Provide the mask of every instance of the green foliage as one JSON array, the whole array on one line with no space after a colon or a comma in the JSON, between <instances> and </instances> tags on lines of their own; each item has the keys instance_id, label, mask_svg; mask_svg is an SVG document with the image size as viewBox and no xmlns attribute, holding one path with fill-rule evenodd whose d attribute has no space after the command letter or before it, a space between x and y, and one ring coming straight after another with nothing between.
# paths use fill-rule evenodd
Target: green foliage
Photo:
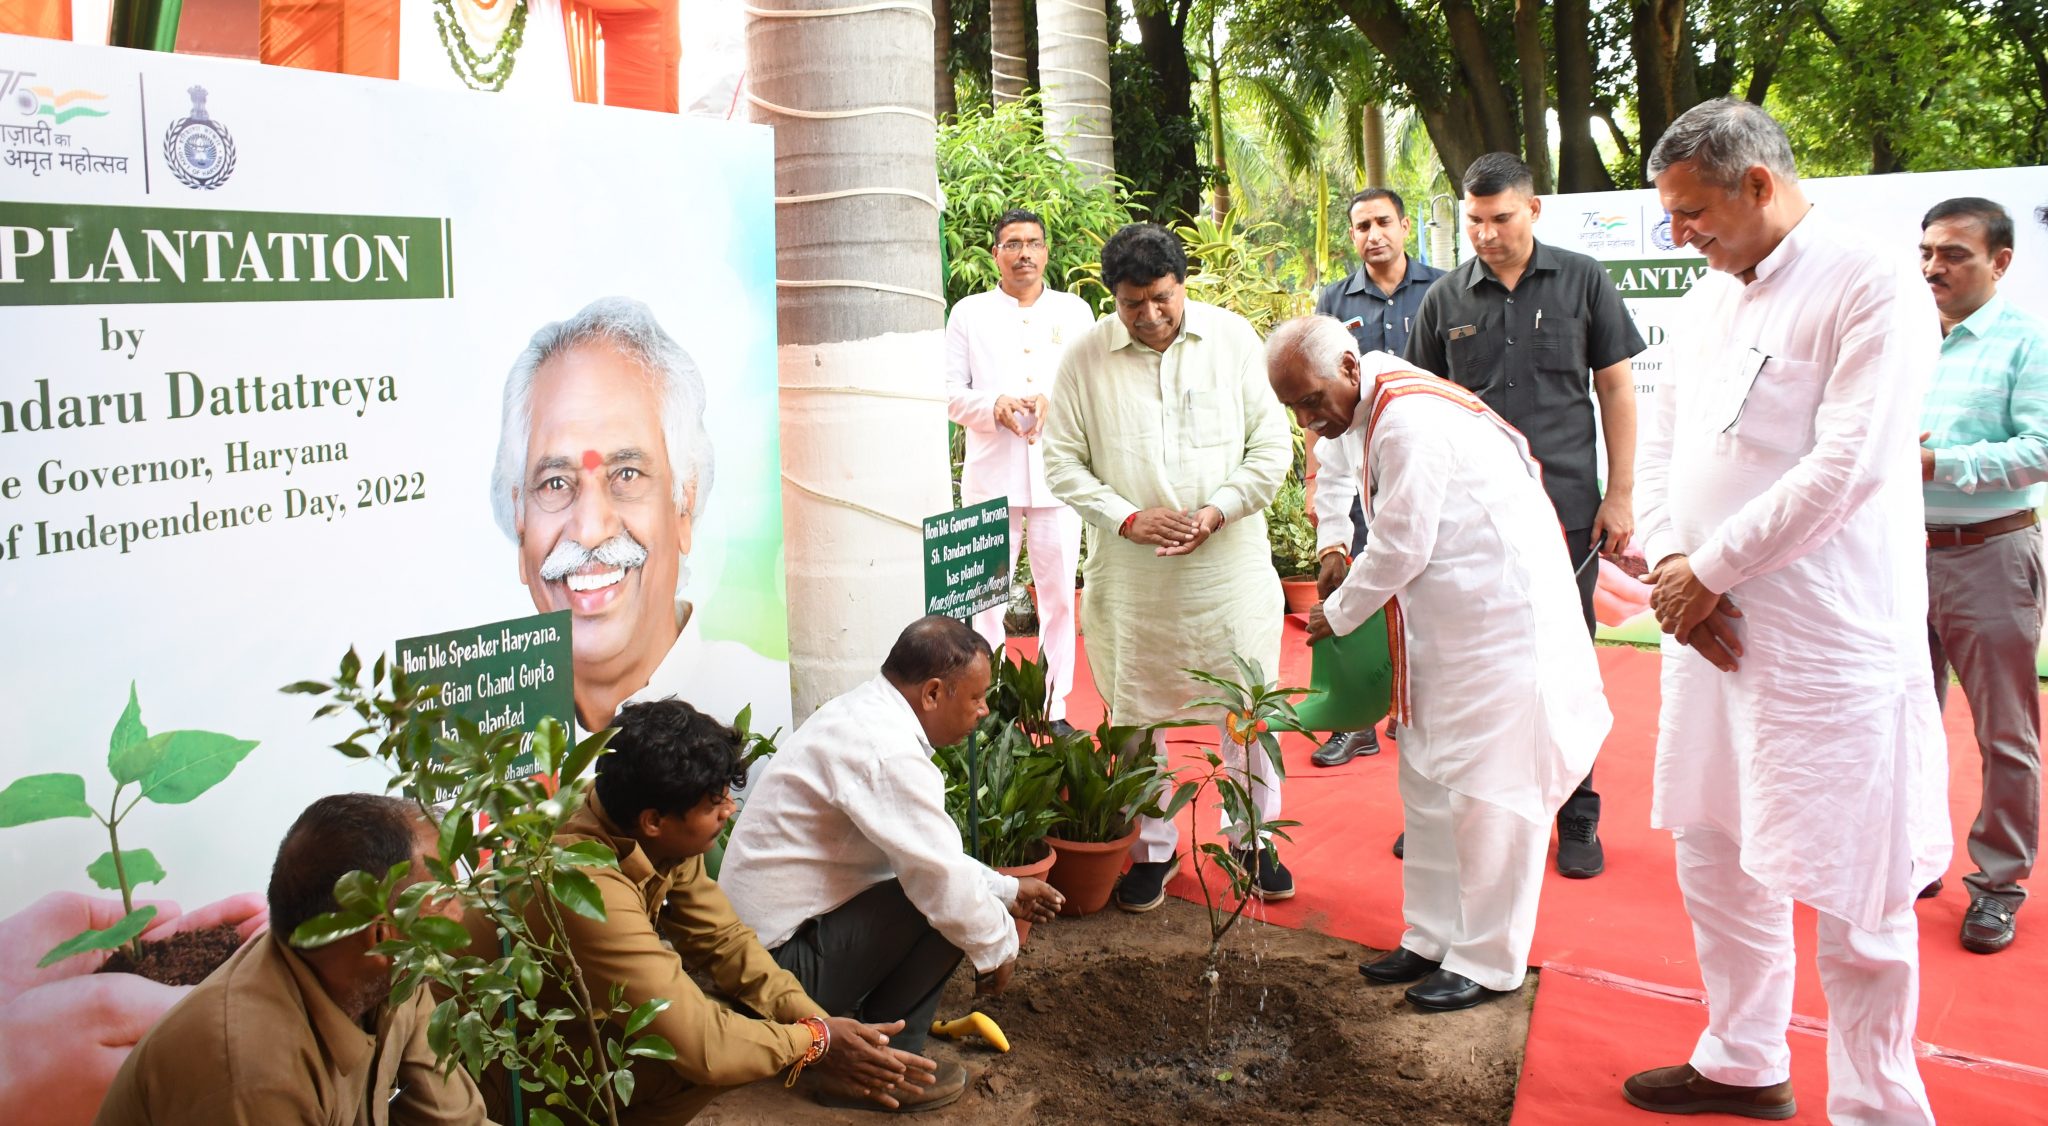
<instances>
[{"instance_id":1,"label":"green foliage","mask_svg":"<svg viewBox=\"0 0 2048 1126\"><path fill-rule=\"evenodd\" d=\"M64 772L18 778L0 792L0 828L59 818L88 817L99 821L107 831L110 848L86 866L87 876L100 888L120 891L126 915L108 929L82 931L43 955L39 965L49 965L78 953L126 947L135 954L135 942L156 911L154 907L135 908L133 892L139 884L163 881L167 873L149 850L122 850L118 827L144 798L160 804L184 804L222 782L258 743L211 732L181 729L151 736L141 718L137 688L131 681L129 697L109 736L107 766L115 785L104 815L86 801L84 778Z\"/></svg>"},{"instance_id":2,"label":"green foliage","mask_svg":"<svg viewBox=\"0 0 2048 1126\"><path fill-rule=\"evenodd\" d=\"M970 763L966 741L941 750L934 758L948 781L947 809L963 827L963 841L973 842L975 858L992 867L1009 867L1032 863L1044 856L1044 839L1059 816L1053 806L1058 791L1057 765L1033 746L1020 728L1012 725L985 728L974 751L979 761ZM970 811L970 784L975 798Z\"/></svg>"},{"instance_id":3,"label":"green foliage","mask_svg":"<svg viewBox=\"0 0 2048 1126\"><path fill-rule=\"evenodd\" d=\"M1051 737L1051 723L1046 717L1048 673L1043 654L1031 661L994 660L986 703L989 711L978 726L974 739L935 750L934 760L946 782L946 806L970 852L983 863L998 867L1031 863L1043 855L1042 841L1058 816L1052 806L1058 785L1055 766L1036 750L1036 744Z\"/></svg>"},{"instance_id":4,"label":"green foliage","mask_svg":"<svg viewBox=\"0 0 2048 1126\"><path fill-rule=\"evenodd\" d=\"M1277 267L1284 260L1299 257L1298 249L1277 241L1278 225L1263 222L1240 228L1238 213L1232 212L1219 223L1205 216L1173 228L1182 240L1191 265L1186 288L1190 297L1231 310L1248 320L1263 338L1280 321L1312 311L1313 295L1290 288L1279 279Z\"/></svg>"},{"instance_id":5,"label":"green foliage","mask_svg":"<svg viewBox=\"0 0 2048 1126\"><path fill-rule=\"evenodd\" d=\"M1193 157L1195 143L1203 137L1203 126L1190 105L1173 106L1139 45L1114 39L1111 46L1110 61L1114 162L1119 174L1152 203L1157 218L1170 223L1196 214L1209 171Z\"/></svg>"},{"instance_id":6,"label":"green foliage","mask_svg":"<svg viewBox=\"0 0 2048 1126\"><path fill-rule=\"evenodd\" d=\"M773 755L777 749L777 739L781 733L780 727L766 736L751 729L751 705L742 709L735 718L733 725L741 736L740 768L751 777L751 772L756 763ZM741 811L737 809L722 828L713 846L705 855L706 874L715 880L722 867L722 860Z\"/></svg>"},{"instance_id":7,"label":"green foliage","mask_svg":"<svg viewBox=\"0 0 2048 1126\"><path fill-rule=\"evenodd\" d=\"M1282 486L1266 512L1267 528L1274 567L1282 578L1313 576L1317 570L1317 533L1308 520L1305 486L1299 479L1291 477Z\"/></svg>"},{"instance_id":8,"label":"green foliage","mask_svg":"<svg viewBox=\"0 0 2048 1126\"><path fill-rule=\"evenodd\" d=\"M1254 747L1269 758L1276 786L1286 773L1278 737L1284 731L1303 732L1290 698L1307 694L1308 689L1270 687L1259 663L1231 654L1239 678L1234 680L1191 668L1182 670L1215 692L1188 702L1184 708L1221 711L1226 737L1243 748L1248 768ZM1209 749L1192 776L1177 775L1178 784L1160 815L1169 818L1185 807L1190 814L1190 840L1200 840L1194 820L1202 790L1213 790L1224 814L1226 836L1237 840L1258 843L1278 856L1277 840L1291 840L1285 830L1300 823L1290 820L1262 821L1252 794L1252 779L1248 771L1227 764L1219 749ZM1203 893L1212 936L1203 978L1213 989L1218 982L1222 941L1253 899L1256 866L1248 867L1225 846L1207 841L1194 853L1194 872ZM1211 889L1208 871L1222 875L1224 898L1220 903ZM1186 720L1167 726L1197 726L1211 720Z\"/></svg>"},{"instance_id":9,"label":"green foliage","mask_svg":"<svg viewBox=\"0 0 2048 1126\"><path fill-rule=\"evenodd\" d=\"M1045 139L1036 95L992 110L987 105L963 109L958 119L940 126L937 143L938 173L946 204L942 225L947 272L945 293L949 307L963 297L995 287L1000 277L993 255L994 221L1011 208L1031 209L1043 218L1049 251L1045 282L1087 296L1088 272L1080 268L1097 261L1101 244L1141 209L1124 184L1095 188L1086 186L1081 168L1066 159L1057 145ZM1099 307L1104 296L1097 286L1094 297Z\"/></svg>"},{"instance_id":10,"label":"green foliage","mask_svg":"<svg viewBox=\"0 0 2048 1126\"><path fill-rule=\"evenodd\" d=\"M399 1002L425 986L441 998L428 1025L428 1042L442 1067L460 1066L479 1076L493 1064L519 1073L521 1087L539 1097L528 1122L616 1123L632 1095L631 1060L674 1058L673 1046L643 1030L667 1001L630 1005L617 984L601 997L582 973L564 939L565 912L601 921L606 909L588 869L615 866L618 858L600 842L559 845L554 836L584 800L584 783L610 735L605 731L572 745L564 725L549 717L529 734L509 727L489 734L439 704L440 686L410 683L401 668L380 655L365 684L362 663L350 650L332 681L300 681L283 691L325 698L314 717L350 714L358 726L335 748L348 757L374 759L392 771L387 787L417 802L437 834L436 851L425 859L426 878L410 883L412 866L403 862L382 873L352 872L336 882L338 911L309 920L289 938L297 947L317 947L380 925L392 935L369 950L392 960L392 999ZM499 939L497 957L483 957L465 926L448 916L457 908L470 919L486 923ZM572 1051L564 1029L575 1026L602 1051ZM514 778L514 765L530 750L535 773Z\"/></svg>"},{"instance_id":11,"label":"green foliage","mask_svg":"<svg viewBox=\"0 0 2048 1126\"><path fill-rule=\"evenodd\" d=\"M1171 780L1153 745L1151 727L1113 726L1106 719L1093 733L1081 729L1055 738L1041 751L1056 764L1059 791L1053 806L1058 818L1053 833L1063 840L1102 843L1122 839L1140 815L1156 815Z\"/></svg>"}]
</instances>

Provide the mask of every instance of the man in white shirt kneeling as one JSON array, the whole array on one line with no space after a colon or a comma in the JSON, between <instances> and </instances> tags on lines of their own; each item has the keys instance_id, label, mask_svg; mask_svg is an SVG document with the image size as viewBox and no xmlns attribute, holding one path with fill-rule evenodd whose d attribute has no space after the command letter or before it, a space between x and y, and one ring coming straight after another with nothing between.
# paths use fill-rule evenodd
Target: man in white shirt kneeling
<instances>
[{"instance_id":1,"label":"man in white shirt kneeling","mask_svg":"<svg viewBox=\"0 0 2048 1126\"><path fill-rule=\"evenodd\" d=\"M988 646L970 626L950 618L928 615L904 629L876 678L826 704L805 722L756 778L725 855L720 882L743 920L813 999L832 1013L858 1012L863 1020L906 1021L892 1046L916 1053L923 1045L943 987L963 956L973 964L981 991L999 992L1006 983L1019 946L1013 916L1043 923L1054 918L1064 898L1043 881L997 874L965 853L957 827L945 810L945 781L931 759L935 748L965 740L985 713L991 673ZM937 1082L921 1097L899 1098L902 1110L930 1109L940 1091L957 1098L965 1083L958 1064L941 1063ZM825 1104L886 1109L857 1091L820 1095Z\"/></svg>"}]
</instances>

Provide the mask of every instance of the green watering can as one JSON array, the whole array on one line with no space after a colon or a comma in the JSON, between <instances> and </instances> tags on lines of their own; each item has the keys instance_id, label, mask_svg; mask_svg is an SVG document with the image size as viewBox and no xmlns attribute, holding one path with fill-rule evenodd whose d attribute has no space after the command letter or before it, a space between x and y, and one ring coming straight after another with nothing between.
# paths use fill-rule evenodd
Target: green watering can
<instances>
[{"instance_id":1,"label":"green watering can","mask_svg":"<svg viewBox=\"0 0 2048 1126\"><path fill-rule=\"evenodd\" d=\"M1311 692L1295 707L1305 730L1316 732L1339 732L1363 730L1376 724L1390 712L1395 679L1384 608L1347 635L1323 639L1312 645Z\"/></svg>"}]
</instances>

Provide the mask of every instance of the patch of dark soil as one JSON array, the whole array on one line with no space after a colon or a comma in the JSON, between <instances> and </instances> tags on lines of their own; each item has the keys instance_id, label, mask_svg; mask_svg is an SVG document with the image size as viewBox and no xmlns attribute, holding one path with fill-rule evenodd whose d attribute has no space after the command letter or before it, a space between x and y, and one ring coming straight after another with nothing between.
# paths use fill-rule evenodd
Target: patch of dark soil
<instances>
[{"instance_id":1,"label":"patch of dark soil","mask_svg":"<svg viewBox=\"0 0 2048 1126\"><path fill-rule=\"evenodd\" d=\"M1002 1054L978 1040L928 1042L925 1054L964 1064L975 1078L959 1103L916 1116L918 1126L1282 1126L1505 1126L1510 1116L1535 986L1462 1012L1427 1015L1404 1002L1401 987L1372 986L1356 970L1377 952L1324 934L1269 925L1250 915L1229 937L1213 1014L1201 975L1209 931L1202 906L1170 898L1160 909L1138 916L1114 910L1034 927L1004 998L976 999L965 967L948 984L937 1015L948 1020L980 1008L999 1022L1013 1048ZM819 1105L776 1079L724 1095L703 1112L694 1126L846 1126L855 1116Z\"/></svg>"},{"instance_id":2,"label":"patch of dark soil","mask_svg":"<svg viewBox=\"0 0 2048 1126\"><path fill-rule=\"evenodd\" d=\"M1386 997L1362 987L1350 962L1282 956L1229 962L1214 993L1197 976L1200 959L1111 956L1037 975L999 1001L980 1006L1001 1023L1016 1049L989 1062L991 1075L1005 1075L1039 1095L1035 1120L1046 1123L1181 1122L1255 1124L1422 1122L1438 1120L1448 1112L1463 1122L1505 1122L1511 1105L1515 1071L1484 1068L1463 1074L1413 1055L1415 1028L1404 1021L1388 1029Z\"/></svg>"},{"instance_id":3,"label":"patch of dark soil","mask_svg":"<svg viewBox=\"0 0 2048 1126\"><path fill-rule=\"evenodd\" d=\"M225 924L203 930L176 933L161 940L146 940L140 943L140 956L132 959L125 950L117 950L96 972L136 974L165 985L186 986L198 984L223 963L238 949L242 941L234 924Z\"/></svg>"}]
</instances>

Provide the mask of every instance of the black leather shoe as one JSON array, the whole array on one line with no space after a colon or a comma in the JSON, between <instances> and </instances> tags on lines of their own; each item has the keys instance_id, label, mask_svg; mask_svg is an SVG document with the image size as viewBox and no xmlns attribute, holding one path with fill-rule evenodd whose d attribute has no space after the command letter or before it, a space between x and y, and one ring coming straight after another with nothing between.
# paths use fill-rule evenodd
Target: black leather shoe
<instances>
[{"instance_id":1,"label":"black leather shoe","mask_svg":"<svg viewBox=\"0 0 2048 1126\"><path fill-rule=\"evenodd\" d=\"M1064 738L1074 733L1076 729L1066 719L1054 720L1050 727L1052 734L1056 737Z\"/></svg>"},{"instance_id":2,"label":"black leather shoe","mask_svg":"<svg viewBox=\"0 0 2048 1126\"><path fill-rule=\"evenodd\" d=\"M1405 998L1419 1009L1439 1012L1465 1009L1502 995L1506 992L1488 989L1463 976L1439 967L1433 974L1405 991Z\"/></svg>"},{"instance_id":3,"label":"black leather shoe","mask_svg":"<svg viewBox=\"0 0 2048 1126\"><path fill-rule=\"evenodd\" d=\"M1600 875L1604 870L1604 851L1598 837L1596 820L1586 818L1560 817L1558 821L1558 846L1555 863L1559 874L1568 878L1583 879Z\"/></svg>"},{"instance_id":4,"label":"black leather shoe","mask_svg":"<svg viewBox=\"0 0 2048 1126\"><path fill-rule=\"evenodd\" d=\"M1994 896L1980 895L1974 898L1961 926L1961 944L1967 950L1982 954L1996 953L2010 945L2015 935L2015 921L2012 909Z\"/></svg>"},{"instance_id":5,"label":"black leather shoe","mask_svg":"<svg viewBox=\"0 0 2048 1126\"><path fill-rule=\"evenodd\" d=\"M1136 862L1124 875L1115 892L1115 900L1118 907L1126 912L1141 913L1150 911L1161 905L1165 898L1164 884L1175 869L1175 862L1170 860L1161 862Z\"/></svg>"},{"instance_id":6,"label":"black leather shoe","mask_svg":"<svg viewBox=\"0 0 2048 1126\"><path fill-rule=\"evenodd\" d=\"M1944 887L1944 880L1939 876L1919 891L1917 899L1929 899L1938 896Z\"/></svg>"},{"instance_id":7,"label":"black leather shoe","mask_svg":"<svg viewBox=\"0 0 2048 1126\"><path fill-rule=\"evenodd\" d=\"M1375 732L1369 728L1362 731L1333 733L1330 739L1311 756L1312 763L1319 767L1334 767L1344 765L1356 757L1376 755L1380 750Z\"/></svg>"},{"instance_id":8,"label":"black leather shoe","mask_svg":"<svg viewBox=\"0 0 2048 1126\"><path fill-rule=\"evenodd\" d=\"M1359 966L1361 974L1370 980L1383 984L1398 984L1416 981L1437 971L1441 963L1424 958L1405 948L1399 948L1376 961Z\"/></svg>"},{"instance_id":9,"label":"black leather shoe","mask_svg":"<svg viewBox=\"0 0 2048 1126\"><path fill-rule=\"evenodd\" d=\"M1398 859L1405 859L1405 831L1398 836L1392 847L1392 853Z\"/></svg>"}]
</instances>

